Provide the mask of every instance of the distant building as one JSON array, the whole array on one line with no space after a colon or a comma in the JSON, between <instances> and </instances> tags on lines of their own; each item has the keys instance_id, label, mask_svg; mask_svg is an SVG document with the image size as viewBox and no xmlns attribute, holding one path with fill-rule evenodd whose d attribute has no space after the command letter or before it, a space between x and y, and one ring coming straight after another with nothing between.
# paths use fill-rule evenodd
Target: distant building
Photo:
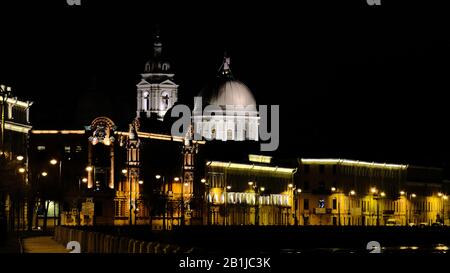
<instances>
[{"instance_id":1,"label":"distant building","mask_svg":"<svg viewBox=\"0 0 450 273\"><path fill-rule=\"evenodd\" d=\"M200 182L204 183L206 198L204 206L206 206L203 224L208 225L290 225L294 224L294 206L297 192L294 186L294 175L298 169L275 166L269 164L258 164L254 162L250 162L246 164L240 163L213 161L208 161L206 164L206 174L205 179Z\"/></svg>"},{"instance_id":2,"label":"distant building","mask_svg":"<svg viewBox=\"0 0 450 273\"><path fill-rule=\"evenodd\" d=\"M448 200L442 185L442 169L359 161L340 159L299 159L299 176L298 187L302 190L298 205L298 215L300 225L383 225L392 224L401 225L426 223L429 225L435 222L443 222L443 204Z\"/></svg>"}]
</instances>

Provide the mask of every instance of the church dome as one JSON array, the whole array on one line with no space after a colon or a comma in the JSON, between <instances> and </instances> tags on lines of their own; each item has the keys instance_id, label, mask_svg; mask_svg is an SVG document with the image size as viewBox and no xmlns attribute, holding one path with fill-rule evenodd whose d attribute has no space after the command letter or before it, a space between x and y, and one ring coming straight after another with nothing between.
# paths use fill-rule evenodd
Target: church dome
<instances>
[{"instance_id":1,"label":"church dome","mask_svg":"<svg viewBox=\"0 0 450 273\"><path fill-rule=\"evenodd\" d=\"M200 92L198 96L202 98L202 104L203 108L207 105L213 105L221 107L223 110L228 105L237 108L241 108L250 107L250 110L256 111L256 101L251 91L245 84L240 81L234 79L232 75L230 70L227 70L227 65L215 80L207 86ZM195 103L195 109L198 109L200 107L199 103Z\"/></svg>"}]
</instances>

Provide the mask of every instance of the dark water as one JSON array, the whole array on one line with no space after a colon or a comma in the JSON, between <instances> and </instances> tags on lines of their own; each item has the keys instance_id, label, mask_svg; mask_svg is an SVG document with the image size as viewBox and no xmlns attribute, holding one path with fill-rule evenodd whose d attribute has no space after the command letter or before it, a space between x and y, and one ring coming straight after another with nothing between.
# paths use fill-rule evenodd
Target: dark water
<instances>
[{"instance_id":1,"label":"dark water","mask_svg":"<svg viewBox=\"0 0 450 273\"><path fill-rule=\"evenodd\" d=\"M389 246L381 247L381 253L388 254L403 254L401 253L410 254L418 254L422 253L427 254L445 254L450 253L450 245L440 244L426 245L413 244L409 245ZM371 251L364 248L316 248L312 249L310 248L308 249L282 249L280 252L283 254L312 254L316 253L318 254L322 253L351 254L359 254L370 253Z\"/></svg>"}]
</instances>

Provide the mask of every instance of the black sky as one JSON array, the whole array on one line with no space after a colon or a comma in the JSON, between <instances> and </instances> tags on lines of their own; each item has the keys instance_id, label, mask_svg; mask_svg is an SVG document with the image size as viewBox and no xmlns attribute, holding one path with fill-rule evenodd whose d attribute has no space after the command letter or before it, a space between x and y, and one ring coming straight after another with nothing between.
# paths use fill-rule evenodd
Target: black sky
<instances>
[{"instance_id":1,"label":"black sky","mask_svg":"<svg viewBox=\"0 0 450 273\"><path fill-rule=\"evenodd\" d=\"M100 114L110 116L119 122L127 122L135 115L135 85L151 53L154 25L159 23L165 52L171 60L176 73L176 82L180 84L180 99L188 103L216 73L225 50L231 55L233 74L249 86L260 104L279 104L281 109L281 140L279 152L285 156L324 156L438 166L446 167L450 160L450 150L447 131L450 50L449 24L444 7L420 5L403 2L395 7L384 1L381 7L370 7L362 0L296 4L276 3L245 5L239 2L227 1L212 5L173 2L137 4L119 2L82 0L82 7L70 7L64 2L1 5L3 17L0 27L3 39L0 43L0 81L14 86L17 96L35 101L32 113L33 124L39 128L62 127L76 128L88 124L91 119Z\"/></svg>"}]
</instances>

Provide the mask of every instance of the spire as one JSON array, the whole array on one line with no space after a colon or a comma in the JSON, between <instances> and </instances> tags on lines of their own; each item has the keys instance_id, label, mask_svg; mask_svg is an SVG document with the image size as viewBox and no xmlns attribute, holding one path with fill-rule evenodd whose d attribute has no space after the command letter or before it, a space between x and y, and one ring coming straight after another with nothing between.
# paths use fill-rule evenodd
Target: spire
<instances>
[{"instance_id":1,"label":"spire","mask_svg":"<svg viewBox=\"0 0 450 273\"><path fill-rule=\"evenodd\" d=\"M228 58L227 52L225 50L223 61L221 66L219 69L219 76L223 76L227 78L233 78L233 77L230 66L231 61L229 56Z\"/></svg>"},{"instance_id":2,"label":"spire","mask_svg":"<svg viewBox=\"0 0 450 273\"><path fill-rule=\"evenodd\" d=\"M153 46L154 49L153 54L154 52L154 57L158 57L161 55L162 49L162 44L160 38L160 30L159 25L156 25L155 28L155 34Z\"/></svg>"}]
</instances>

